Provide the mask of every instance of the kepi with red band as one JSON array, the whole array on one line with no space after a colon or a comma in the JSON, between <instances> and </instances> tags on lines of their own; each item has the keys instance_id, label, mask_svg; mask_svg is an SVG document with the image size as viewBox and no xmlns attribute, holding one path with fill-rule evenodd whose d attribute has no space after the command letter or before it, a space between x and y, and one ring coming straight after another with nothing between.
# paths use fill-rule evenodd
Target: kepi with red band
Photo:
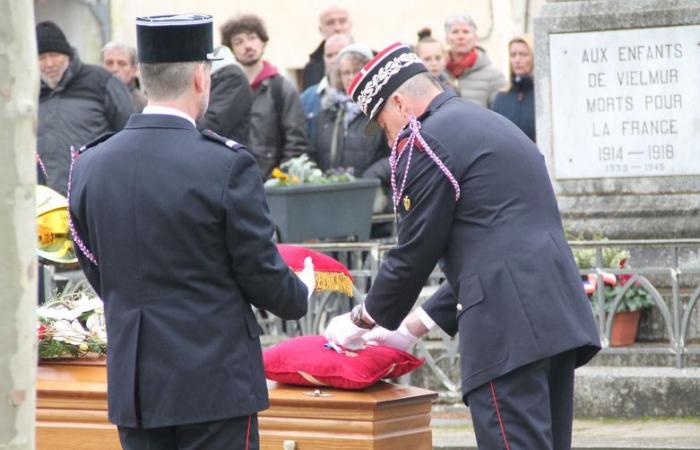
<instances>
[{"instance_id":1,"label":"kepi with red band","mask_svg":"<svg viewBox=\"0 0 700 450\"><path fill-rule=\"evenodd\" d=\"M348 93L354 102L358 104L363 112L370 120L365 128L365 135L373 134L381 129L375 119L391 94L407 80L417 74L429 71L408 45L397 42L384 49L365 65L356 76L348 89Z\"/></svg>"}]
</instances>

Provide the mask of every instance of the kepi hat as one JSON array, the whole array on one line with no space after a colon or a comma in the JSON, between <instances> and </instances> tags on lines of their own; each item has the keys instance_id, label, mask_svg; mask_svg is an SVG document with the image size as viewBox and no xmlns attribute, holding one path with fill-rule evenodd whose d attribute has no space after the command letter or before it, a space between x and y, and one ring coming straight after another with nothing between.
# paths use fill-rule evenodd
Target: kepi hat
<instances>
[{"instance_id":1,"label":"kepi hat","mask_svg":"<svg viewBox=\"0 0 700 450\"><path fill-rule=\"evenodd\" d=\"M213 42L213 19L211 15L201 14L181 14L179 15L165 15L137 17L136 22L138 58L141 63L175 63L179 62L212 61L222 59L214 57Z\"/></svg>"},{"instance_id":2,"label":"kepi hat","mask_svg":"<svg viewBox=\"0 0 700 450\"><path fill-rule=\"evenodd\" d=\"M369 119L365 129L365 134L372 134L382 129L375 119L392 93L407 80L420 73L429 71L409 46L400 42L396 42L383 50L367 63L356 76L348 89L348 93L352 99Z\"/></svg>"}]
</instances>

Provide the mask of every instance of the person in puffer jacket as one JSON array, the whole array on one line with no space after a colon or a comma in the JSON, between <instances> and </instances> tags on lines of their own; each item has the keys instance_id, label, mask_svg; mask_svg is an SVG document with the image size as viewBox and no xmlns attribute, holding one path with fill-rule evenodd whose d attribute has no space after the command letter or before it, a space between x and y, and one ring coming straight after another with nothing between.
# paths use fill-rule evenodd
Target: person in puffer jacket
<instances>
[{"instance_id":1,"label":"person in puffer jacket","mask_svg":"<svg viewBox=\"0 0 700 450\"><path fill-rule=\"evenodd\" d=\"M70 149L72 145L76 150L104 134L121 130L134 110L132 98L128 88L117 78L100 66L82 64L76 49L71 47L61 29L51 21L37 23L36 31L41 82L38 113L37 150L45 169L46 185L66 196L71 158Z\"/></svg>"},{"instance_id":2,"label":"person in puffer jacket","mask_svg":"<svg viewBox=\"0 0 700 450\"><path fill-rule=\"evenodd\" d=\"M446 38L449 46L448 59L445 73L449 83L457 87L461 97L472 101L483 107L490 108L495 97L499 90L505 86L506 82L504 75L494 66L483 49L477 46L478 40L476 24L469 14L452 14L446 19L445 26Z\"/></svg>"}]
</instances>

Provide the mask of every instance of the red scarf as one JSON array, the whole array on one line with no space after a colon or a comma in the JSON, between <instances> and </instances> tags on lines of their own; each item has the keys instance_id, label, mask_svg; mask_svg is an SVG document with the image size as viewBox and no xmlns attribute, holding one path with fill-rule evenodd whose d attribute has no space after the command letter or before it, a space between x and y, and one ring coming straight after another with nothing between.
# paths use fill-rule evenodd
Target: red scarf
<instances>
[{"instance_id":1,"label":"red scarf","mask_svg":"<svg viewBox=\"0 0 700 450\"><path fill-rule=\"evenodd\" d=\"M477 51L475 47L468 53L457 60L452 52L449 53L449 59L446 65L446 69L456 78L461 77L465 71L472 67L475 63L477 58Z\"/></svg>"}]
</instances>

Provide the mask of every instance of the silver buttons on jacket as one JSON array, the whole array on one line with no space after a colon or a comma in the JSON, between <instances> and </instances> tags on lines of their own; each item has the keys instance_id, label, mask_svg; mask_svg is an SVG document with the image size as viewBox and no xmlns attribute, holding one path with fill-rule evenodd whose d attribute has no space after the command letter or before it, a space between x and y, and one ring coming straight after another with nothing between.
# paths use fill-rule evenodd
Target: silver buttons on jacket
<instances>
[{"instance_id":1,"label":"silver buttons on jacket","mask_svg":"<svg viewBox=\"0 0 700 450\"><path fill-rule=\"evenodd\" d=\"M462 311L463 310L463 306L459 303L456 305L456 309L459 311Z\"/></svg>"}]
</instances>

